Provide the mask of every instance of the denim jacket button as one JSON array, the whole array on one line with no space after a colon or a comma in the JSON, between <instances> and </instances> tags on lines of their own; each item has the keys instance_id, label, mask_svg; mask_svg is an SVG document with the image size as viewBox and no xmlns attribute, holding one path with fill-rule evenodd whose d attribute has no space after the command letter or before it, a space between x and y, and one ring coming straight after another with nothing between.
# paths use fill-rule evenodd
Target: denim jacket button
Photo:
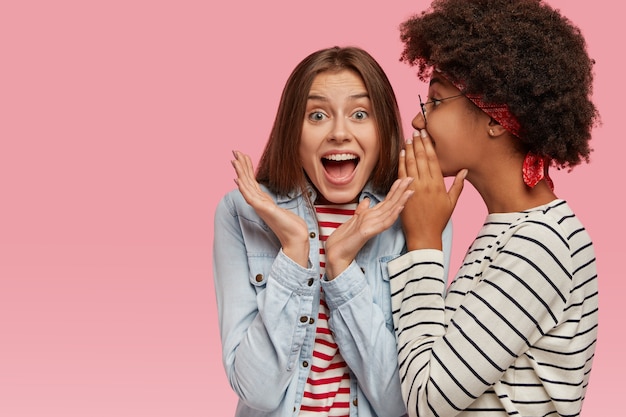
<instances>
[{"instance_id":1,"label":"denim jacket button","mask_svg":"<svg viewBox=\"0 0 626 417\"><path fill-rule=\"evenodd\" d=\"M308 321L308 317L307 316L304 316L300 317L300 322L303 323L307 322Z\"/></svg>"},{"instance_id":2,"label":"denim jacket button","mask_svg":"<svg viewBox=\"0 0 626 417\"><path fill-rule=\"evenodd\" d=\"M314 238L316 237L316 233L314 232L310 232L310 238Z\"/></svg>"},{"instance_id":3,"label":"denim jacket button","mask_svg":"<svg viewBox=\"0 0 626 417\"><path fill-rule=\"evenodd\" d=\"M263 274L257 274L255 278L256 282L262 282L263 280Z\"/></svg>"}]
</instances>

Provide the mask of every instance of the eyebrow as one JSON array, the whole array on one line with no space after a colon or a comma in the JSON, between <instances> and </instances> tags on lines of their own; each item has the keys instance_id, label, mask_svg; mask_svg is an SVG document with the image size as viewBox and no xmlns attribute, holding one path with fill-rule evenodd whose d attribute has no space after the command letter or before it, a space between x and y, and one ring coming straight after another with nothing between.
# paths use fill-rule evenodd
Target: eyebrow
<instances>
[{"instance_id":1,"label":"eyebrow","mask_svg":"<svg viewBox=\"0 0 626 417\"><path fill-rule=\"evenodd\" d=\"M360 93L352 95L351 95L347 98L354 100L355 100L363 98L370 98L369 94L366 92L364 93ZM325 101L329 100L324 96L321 96L313 94L307 97L307 100L316 100Z\"/></svg>"},{"instance_id":2,"label":"eyebrow","mask_svg":"<svg viewBox=\"0 0 626 417\"><path fill-rule=\"evenodd\" d=\"M438 83L442 83L442 81L440 77L432 77L430 81L429 86L431 86Z\"/></svg>"}]
</instances>

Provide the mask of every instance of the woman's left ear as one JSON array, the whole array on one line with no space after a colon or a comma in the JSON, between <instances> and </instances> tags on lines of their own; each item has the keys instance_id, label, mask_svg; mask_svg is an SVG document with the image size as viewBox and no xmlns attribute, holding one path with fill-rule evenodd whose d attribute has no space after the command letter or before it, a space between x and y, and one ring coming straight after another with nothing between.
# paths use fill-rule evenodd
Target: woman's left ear
<instances>
[{"instance_id":1,"label":"woman's left ear","mask_svg":"<svg viewBox=\"0 0 626 417\"><path fill-rule=\"evenodd\" d=\"M487 126L487 130L490 137L497 137L501 135L506 132L506 129L503 127L496 121L492 118L491 118Z\"/></svg>"}]
</instances>

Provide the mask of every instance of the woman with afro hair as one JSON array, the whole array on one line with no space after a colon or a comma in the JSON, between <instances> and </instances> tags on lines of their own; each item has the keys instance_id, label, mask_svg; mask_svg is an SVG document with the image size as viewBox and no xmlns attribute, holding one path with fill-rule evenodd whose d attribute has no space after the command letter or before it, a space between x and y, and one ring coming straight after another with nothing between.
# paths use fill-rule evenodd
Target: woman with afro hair
<instances>
[{"instance_id":1,"label":"woman with afro hair","mask_svg":"<svg viewBox=\"0 0 626 417\"><path fill-rule=\"evenodd\" d=\"M393 318L398 344L399 366L403 395L410 416L579 416L588 384L596 343L598 319L597 271L592 240L566 201L556 196L547 170L550 166L569 169L589 159L591 130L600 120L591 98L594 61L587 54L585 41L579 29L557 11L539 0L435 0L429 9L401 23L402 60L417 67L420 80L429 82L428 98L420 99L421 111L411 122L416 130L401 154L399 177L415 177L410 186L414 191L402 214L408 252L389 263ZM457 274L447 290L441 236L462 190L465 179L482 195L488 213ZM456 177L448 190L443 180L446 176Z\"/></svg>"}]
</instances>

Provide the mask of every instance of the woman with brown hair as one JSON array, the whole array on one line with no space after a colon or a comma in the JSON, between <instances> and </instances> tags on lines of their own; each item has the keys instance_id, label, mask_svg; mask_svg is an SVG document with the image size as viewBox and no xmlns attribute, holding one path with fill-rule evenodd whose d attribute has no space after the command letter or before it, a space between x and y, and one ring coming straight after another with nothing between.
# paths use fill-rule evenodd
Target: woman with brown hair
<instances>
[{"instance_id":1,"label":"woman with brown hair","mask_svg":"<svg viewBox=\"0 0 626 417\"><path fill-rule=\"evenodd\" d=\"M271 134L255 177L250 157L234 151L237 189L224 196L215 213L214 274L225 369L230 383L239 398L236 416L328 416L391 417L404 415L391 310L387 263L404 252L405 242L398 216L411 192L406 191L411 179L396 180L399 154L403 142L400 117L392 87L378 63L363 49L335 47L314 52L297 65L286 83ZM446 229L443 241L450 248L450 229Z\"/></svg>"}]
</instances>

